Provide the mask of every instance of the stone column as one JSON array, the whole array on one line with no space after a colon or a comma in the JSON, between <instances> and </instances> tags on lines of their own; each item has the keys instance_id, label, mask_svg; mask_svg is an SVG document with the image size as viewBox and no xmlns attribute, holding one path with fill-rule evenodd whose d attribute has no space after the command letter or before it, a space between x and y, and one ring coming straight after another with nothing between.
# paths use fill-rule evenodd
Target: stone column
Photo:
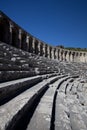
<instances>
[{"instance_id":1,"label":"stone column","mask_svg":"<svg viewBox=\"0 0 87 130\"><path fill-rule=\"evenodd\" d=\"M76 53L75 51L74 58L74 62L76 62Z\"/></svg>"},{"instance_id":2,"label":"stone column","mask_svg":"<svg viewBox=\"0 0 87 130\"><path fill-rule=\"evenodd\" d=\"M63 49L63 61L65 61L65 51Z\"/></svg>"},{"instance_id":3,"label":"stone column","mask_svg":"<svg viewBox=\"0 0 87 130\"><path fill-rule=\"evenodd\" d=\"M80 63L82 59L81 60L82 54L80 52Z\"/></svg>"},{"instance_id":4,"label":"stone column","mask_svg":"<svg viewBox=\"0 0 87 130\"><path fill-rule=\"evenodd\" d=\"M84 54L82 53L81 61L84 62Z\"/></svg>"},{"instance_id":5,"label":"stone column","mask_svg":"<svg viewBox=\"0 0 87 130\"><path fill-rule=\"evenodd\" d=\"M26 38L27 50L25 50L29 52L29 35L27 35Z\"/></svg>"},{"instance_id":6,"label":"stone column","mask_svg":"<svg viewBox=\"0 0 87 130\"><path fill-rule=\"evenodd\" d=\"M19 37L18 35L19 41L19 47L21 50L21 46L22 42L21 44L22 38L22 31L23 30L19 29Z\"/></svg>"},{"instance_id":7,"label":"stone column","mask_svg":"<svg viewBox=\"0 0 87 130\"><path fill-rule=\"evenodd\" d=\"M33 38L32 43L32 51L35 55L35 38Z\"/></svg>"},{"instance_id":8,"label":"stone column","mask_svg":"<svg viewBox=\"0 0 87 130\"><path fill-rule=\"evenodd\" d=\"M75 60L73 61L78 62L78 52L75 52Z\"/></svg>"},{"instance_id":9,"label":"stone column","mask_svg":"<svg viewBox=\"0 0 87 130\"><path fill-rule=\"evenodd\" d=\"M60 50L58 48L58 61L59 59L59 52Z\"/></svg>"},{"instance_id":10,"label":"stone column","mask_svg":"<svg viewBox=\"0 0 87 130\"><path fill-rule=\"evenodd\" d=\"M56 47L55 53L57 61L58 59L58 49Z\"/></svg>"},{"instance_id":11,"label":"stone column","mask_svg":"<svg viewBox=\"0 0 87 130\"><path fill-rule=\"evenodd\" d=\"M66 55L66 61L69 61L69 52L67 50Z\"/></svg>"},{"instance_id":12,"label":"stone column","mask_svg":"<svg viewBox=\"0 0 87 130\"><path fill-rule=\"evenodd\" d=\"M84 54L86 54L85 59L86 64L87 62L87 53Z\"/></svg>"},{"instance_id":13,"label":"stone column","mask_svg":"<svg viewBox=\"0 0 87 130\"><path fill-rule=\"evenodd\" d=\"M43 44L43 57L47 56L46 55L46 53L45 46L47 45Z\"/></svg>"},{"instance_id":14,"label":"stone column","mask_svg":"<svg viewBox=\"0 0 87 130\"><path fill-rule=\"evenodd\" d=\"M78 53L78 62L80 62L80 53Z\"/></svg>"},{"instance_id":15,"label":"stone column","mask_svg":"<svg viewBox=\"0 0 87 130\"><path fill-rule=\"evenodd\" d=\"M61 62L61 50L60 48L59 55L59 59Z\"/></svg>"},{"instance_id":16,"label":"stone column","mask_svg":"<svg viewBox=\"0 0 87 130\"><path fill-rule=\"evenodd\" d=\"M52 46L52 59L54 59L54 48Z\"/></svg>"},{"instance_id":17,"label":"stone column","mask_svg":"<svg viewBox=\"0 0 87 130\"><path fill-rule=\"evenodd\" d=\"M65 56L65 61L68 61L66 59L67 51L64 52Z\"/></svg>"},{"instance_id":18,"label":"stone column","mask_svg":"<svg viewBox=\"0 0 87 130\"><path fill-rule=\"evenodd\" d=\"M84 63L86 63L86 53L84 53Z\"/></svg>"},{"instance_id":19,"label":"stone column","mask_svg":"<svg viewBox=\"0 0 87 130\"><path fill-rule=\"evenodd\" d=\"M10 45L12 45L12 30L13 26L11 22L9 22L10 28L9 26L10 30L9 28L10 32L10 39L9 37L10 42L9 40Z\"/></svg>"},{"instance_id":20,"label":"stone column","mask_svg":"<svg viewBox=\"0 0 87 130\"><path fill-rule=\"evenodd\" d=\"M40 46L40 55L43 56L44 55L43 48L43 43L41 41Z\"/></svg>"},{"instance_id":21,"label":"stone column","mask_svg":"<svg viewBox=\"0 0 87 130\"><path fill-rule=\"evenodd\" d=\"M75 60L75 52L72 52L72 62L76 61Z\"/></svg>"},{"instance_id":22,"label":"stone column","mask_svg":"<svg viewBox=\"0 0 87 130\"><path fill-rule=\"evenodd\" d=\"M73 53L71 52L70 59L71 63L73 60Z\"/></svg>"},{"instance_id":23,"label":"stone column","mask_svg":"<svg viewBox=\"0 0 87 130\"><path fill-rule=\"evenodd\" d=\"M41 49L40 51L41 47L40 49L41 43L42 42L38 41L38 54L40 57L41 51Z\"/></svg>"},{"instance_id":24,"label":"stone column","mask_svg":"<svg viewBox=\"0 0 87 130\"><path fill-rule=\"evenodd\" d=\"M50 58L50 46L48 44L47 49L47 57Z\"/></svg>"},{"instance_id":25,"label":"stone column","mask_svg":"<svg viewBox=\"0 0 87 130\"><path fill-rule=\"evenodd\" d=\"M60 61L64 60L63 59L63 52L64 51L60 50Z\"/></svg>"}]
</instances>

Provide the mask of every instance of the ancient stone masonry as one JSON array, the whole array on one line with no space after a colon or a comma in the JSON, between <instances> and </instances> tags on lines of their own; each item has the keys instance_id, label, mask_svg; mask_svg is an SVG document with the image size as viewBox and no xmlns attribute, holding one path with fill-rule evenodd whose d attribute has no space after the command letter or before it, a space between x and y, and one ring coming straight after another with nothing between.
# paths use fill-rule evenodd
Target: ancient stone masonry
<instances>
[{"instance_id":1,"label":"ancient stone masonry","mask_svg":"<svg viewBox=\"0 0 87 130\"><path fill-rule=\"evenodd\" d=\"M81 52L68 50L59 48L60 47L55 47L51 46L46 43L42 41L37 38L36 38L24 30L20 27L7 16L2 12L0 10L0 41L4 42L11 45L15 47L31 53L35 53L34 54L49 58L50 59L57 59L61 61L79 62L85 62L86 64L87 60L87 53L85 52Z\"/></svg>"},{"instance_id":2,"label":"ancient stone masonry","mask_svg":"<svg viewBox=\"0 0 87 130\"><path fill-rule=\"evenodd\" d=\"M86 52L81 52L62 49L58 47L54 47L34 37L25 31L11 20L4 14L0 11L0 130L87 130L87 62L87 56Z\"/></svg>"}]
</instances>

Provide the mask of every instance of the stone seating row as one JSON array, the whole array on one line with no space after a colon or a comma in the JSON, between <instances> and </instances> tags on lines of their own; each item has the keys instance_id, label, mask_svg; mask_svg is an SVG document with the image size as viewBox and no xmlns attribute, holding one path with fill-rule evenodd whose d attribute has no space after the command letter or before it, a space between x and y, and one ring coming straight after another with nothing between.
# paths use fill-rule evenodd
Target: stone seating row
<instances>
[{"instance_id":1,"label":"stone seating row","mask_svg":"<svg viewBox=\"0 0 87 130\"><path fill-rule=\"evenodd\" d=\"M53 65L53 62L51 65L51 60L41 57L36 56L36 55L25 52L21 50L19 50L4 43L0 43L0 82L2 82L16 79L21 78L32 76L40 74L40 75L44 74L55 73L53 72L58 72L58 71L57 67ZM17 73L17 77L16 75Z\"/></svg>"},{"instance_id":2,"label":"stone seating row","mask_svg":"<svg viewBox=\"0 0 87 130\"><path fill-rule=\"evenodd\" d=\"M81 73L85 74L86 66L85 64L65 62L63 61L51 60L44 57L40 57L36 55L20 50L17 49L4 43L0 43L0 83L0 130L17 130L21 129L21 125L22 125L22 129L32 129L30 130L37 129L43 129L44 126L44 128L53 130L54 125L56 130L58 129L71 130L71 127L73 127L73 110L72 108L70 112L70 109L72 102L74 107L75 100L76 98L76 102L80 102L80 104L85 110L86 103L83 104L82 95L78 92L76 95L76 90L80 88L73 79L79 76L80 78ZM86 119L85 113L80 117L85 116L83 119ZM45 109L44 105L46 105L48 109ZM84 124L83 126L84 130L85 130L85 126ZM83 124L87 121L82 121ZM81 128L77 126L76 128ZM78 78L79 82L81 81ZM43 128L42 125L42 121L43 123ZM55 119L54 121L54 117L55 115ZM31 117L31 121L30 123L30 119ZM60 122L60 126L58 126L59 124ZM27 128L23 128L26 127L27 125ZM73 99L70 98L73 97ZM77 87L74 86L76 85ZM35 115L32 114L34 113ZM38 124L37 122L38 119ZM32 124L33 121L33 126Z\"/></svg>"},{"instance_id":3,"label":"stone seating row","mask_svg":"<svg viewBox=\"0 0 87 130\"><path fill-rule=\"evenodd\" d=\"M16 125L16 123L20 121L22 117L26 112L26 111L29 112L28 108L26 107L33 107L32 104L31 103L33 99L31 99L35 97L35 101L37 101L36 98L39 98L39 94L41 93L40 97L42 94L44 89L47 89L49 84L50 84L56 81L60 77L60 78L65 77L60 75L60 76L56 76L50 77L46 79L43 79L40 83L41 78L40 76L34 77L30 79L30 78L21 79L18 81L19 80L13 81L11 81L7 83L3 83L0 85L1 87L2 93L3 96L1 97L8 95L9 93L10 97L12 94L13 96L15 91L17 94L15 97L10 99L8 103L8 100L6 104L4 101L4 103L0 108L0 115L1 113L0 120L0 129L3 130L6 128L6 130L8 129L10 130L12 126ZM22 89L24 88L25 90L20 94L18 93L17 92L18 86ZM33 82L33 86L31 87L29 87L29 83L30 84L32 84ZM37 80L38 78L39 82L35 82L35 78ZM5 91L4 90L4 89L8 89L9 92ZM27 87L29 88L25 89L25 87ZM14 125L12 124L13 122L14 124ZM5 92L5 94L4 96L3 93L4 95ZM31 105L29 105L30 103ZM13 127L12 129L14 129ZM23 85L24 84L26 85Z\"/></svg>"}]
</instances>

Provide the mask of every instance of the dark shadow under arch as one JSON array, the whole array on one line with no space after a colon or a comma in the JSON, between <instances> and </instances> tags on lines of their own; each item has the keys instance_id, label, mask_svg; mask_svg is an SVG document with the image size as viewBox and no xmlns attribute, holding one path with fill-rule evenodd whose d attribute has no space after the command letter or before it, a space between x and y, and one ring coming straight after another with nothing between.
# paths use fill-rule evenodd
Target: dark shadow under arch
<instances>
[{"instance_id":1,"label":"dark shadow under arch","mask_svg":"<svg viewBox=\"0 0 87 130\"><path fill-rule=\"evenodd\" d=\"M0 41L4 42L9 44L10 42L10 32L9 21L7 19L3 18L1 18L0 21Z\"/></svg>"}]
</instances>

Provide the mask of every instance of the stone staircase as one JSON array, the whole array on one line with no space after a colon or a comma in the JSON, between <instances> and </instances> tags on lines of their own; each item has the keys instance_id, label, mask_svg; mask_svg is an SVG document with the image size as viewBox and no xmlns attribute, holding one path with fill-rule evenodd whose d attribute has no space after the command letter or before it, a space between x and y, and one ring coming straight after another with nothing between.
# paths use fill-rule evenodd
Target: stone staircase
<instances>
[{"instance_id":1,"label":"stone staircase","mask_svg":"<svg viewBox=\"0 0 87 130\"><path fill-rule=\"evenodd\" d=\"M54 60L52 60L29 53L13 47L4 43L0 42L0 130L87 130L87 95L87 79L86 75L87 65L83 63L74 63Z\"/></svg>"}]
</instances>

